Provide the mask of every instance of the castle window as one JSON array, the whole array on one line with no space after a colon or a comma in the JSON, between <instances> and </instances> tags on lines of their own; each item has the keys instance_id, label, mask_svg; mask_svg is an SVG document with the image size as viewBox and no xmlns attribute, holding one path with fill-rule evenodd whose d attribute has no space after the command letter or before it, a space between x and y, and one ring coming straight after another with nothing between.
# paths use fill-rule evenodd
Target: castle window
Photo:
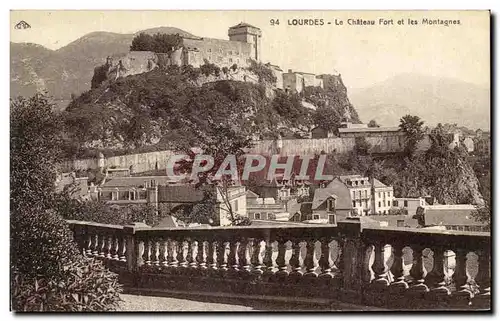
<instances>
[{"instance_id":1,"label":"castle window","mask_svg":"<svg viewBox=\"0 0 500 321\"><path fill-rule=\"evenodd\" d=\"M232 63L233 61L233 59L231 58L229 58L229 62Z\"/></svg>"},{"instance_id":2,"label":"castle window","mask_svg":"<svg viewBox=\"0 0 500 321\"><path fill-rule=\"evenodd\" d=\"M255 213L255 218L256 220L260 220L261 218L261 217L260 213Z\"/></svg>"},{"instance_id":3,"label":"castle window","mask_svg":"<svg viewBox=\"0 0 500 321\"><path fill-rule=\"evenodd\" d=\"M313 214L313 219L315 220L319 220L320 219L320 215L318 214Z\"/></svg>"},{"instance_id":4,"label":"castle window","mask_svg":"<svg viewBox=\"0 0 500 321\"><path fill-rule=\"evenodd\" d=\"M382 207L381 204L380 200L378 203L378 207Z\"/></svg>"}]
</instances>

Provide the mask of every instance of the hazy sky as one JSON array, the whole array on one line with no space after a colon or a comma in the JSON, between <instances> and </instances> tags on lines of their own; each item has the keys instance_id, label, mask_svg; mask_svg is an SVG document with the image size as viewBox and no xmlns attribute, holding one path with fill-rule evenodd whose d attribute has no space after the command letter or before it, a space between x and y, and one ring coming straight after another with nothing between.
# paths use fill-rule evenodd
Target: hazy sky
<instances>
[{"instance_id":1,"label":"hazy sky","mask_svg":"<svg viewBox=\"0 0 500 321\"><path fill-rule=\"evenodd\" d=\"M413 11L323 11L319 12L311 11L50 11L11 11L11 42L33 42L51 49L57 49L86 34L95 31L105 31L121 33L132 33L143 29L162 26L177 27L198 36L227 39L227 28L243 21L262 28L262 61L279 65L284 70L290 69L315 73L330 73L334 70L340 72L347 88L366 87L400 73L411 72L443 77L456 78L487 87L490 79L489 12L485 11ZM294 26L288 24L295 19L323 19L323 26ZM460 20L460 25L422 25L423 19ZM348 19L375 20L375 26L349 25ZM21 20L28 22L32 28L22 30L14 29L14 25ZM379 25L379 18L393 21L393 25ZM418 21L418 25L408 25L408 18ZM279 25L271 26L270 19L279 20ZM397 25L398 19L404 19L404 25ZM343 21L343 25L336 25L334 20Z\"/></svg>"}]
</instances>

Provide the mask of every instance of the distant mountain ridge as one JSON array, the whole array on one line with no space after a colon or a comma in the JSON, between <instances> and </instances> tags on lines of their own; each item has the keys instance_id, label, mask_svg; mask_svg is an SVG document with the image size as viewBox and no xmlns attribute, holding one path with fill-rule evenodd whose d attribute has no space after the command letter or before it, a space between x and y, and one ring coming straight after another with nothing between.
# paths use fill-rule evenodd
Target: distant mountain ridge
<instances>
[{"instance_id":1,"label":"distant mountain ridge","mask_svg":"<svg viewBox=\"0 0 500 321\"><path fill-rule=\"evenodd\" d=\"M174 27L159 27L139 31L133 34L124 34L98 31L87 34L56 50L52 50L40 45L31 43L10 43L11 63L10 93L11 97L20 96L31 96L38 90L46 89L55 99L61 103L61 107L69 102L72 94L78 95L85 91L90 89L90 84L93 73L95 67L103 63L108 55L125 53L129 51L130 45L134 36L142 32L153 34L157 33L178 34L183 36L196 37L190 33Z\"/></svg>"},{"instance_id":2,"label":"distant mountain ridge","mask_svg":"<svg viewBox=\"0 0 500 321\"><path fill-rule=\"evenodd\" d=\"M432 126L438 123L456 123L460 126L465 126L471 129L490 129L490 90L481 86L456 79L436 77L412 73L403 73L367 88L359 89L350 89L349 97L364 123L374 119L380 124L387 126L398 125L401 117L406 114L416 115L422 118L426 124Z\"/></svg>"}]
</instances>

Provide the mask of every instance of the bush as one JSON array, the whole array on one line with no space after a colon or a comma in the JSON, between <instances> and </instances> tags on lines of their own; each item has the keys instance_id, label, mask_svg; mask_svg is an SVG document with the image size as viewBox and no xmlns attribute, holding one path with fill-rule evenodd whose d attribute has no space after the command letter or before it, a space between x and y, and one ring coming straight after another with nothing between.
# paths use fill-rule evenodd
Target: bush
<instances>
[{"instance_id":1,"label":"bush","mask_svg":"<svg viewBox=\"0 0 500 321\"><path fill-rule=\"evenodd\" d=\"M81 257L83 258L64 266L61 274L54 276L43 275L29 276L14 270L11 276L12 302L12 309L16 311L114 311L120 299L119 294L122 290L122 286L118 284L117 275L108 271L102 263L93 259Z\"/></svg>"},{"instance_id":2,"label":"bush","mask_svg":"<svg viewBox=\"0 0 500 321\"><path fill-rule=\"evenodd\" d=\"M119 299L118 294L121 290L116 275L108 271L101 265L85 258L80 254L67 223L57 212L57 199L55 192L55 172L56 158L60 153L60 135L57 121L51 109L52 105L46 96L38 94L31 98L11 101L11 161L10 182L11 206L10 215L11 291L12 308L17 311L101 311L114 309Z\"/></svg>"},{"instance_id":3,"label":"bush","mask_svg":"<svg viewBox=\"0 0 500 321\"><path fill-rule=\"evenodd\" d=\"M253 60L250 60L250 66L248 70L258 76L259 82L262 83L264 82L272 84L276 84L277 80L277 78L274 74L272 70L261 63L259 63Z\"/></svg>"},{"instance_id":4,"label":"bush","mask_svg":"<svg viewBox=\"0 0 500 321\"><path fill-rule=\"evenodd\" d=\"M213 75L217 77L219 76L221 71L219 67L216 65L205 60L205 62L200 68L201 73L208 77L208 76Z\"/></svg>"},{"instance_id":5,"label":"bush","mask_svg":"<svg viewBox=\"0 0 500 321\"><path fill-rule=\"evenodd\" d=\"M194 68L192 65L182 66L182 73L186 75L190 80L194 81L198 80L199 76L200 76L201 72L199 68Z\"/></svg>"},{"instance_id":6,"label":"bush","mask_svg":"<svg viewBox=\"0 0 500 321\"><path fill-rule=\"evenodd\" d=\"M238 67L237 64L233 64L231 67L231 68L233 71L234 73L236 71Z\"/></svg>"},{"instance_id":7,"label":"bush","mask_svg":"<svg viewBox=\"0 0 500 321\"><path fill-rule=\"evenodd\" d=\"M228 68L224 66L222 69L222 71L224 74L228 74L229 70Z\"/></svg>"}]
</instances>

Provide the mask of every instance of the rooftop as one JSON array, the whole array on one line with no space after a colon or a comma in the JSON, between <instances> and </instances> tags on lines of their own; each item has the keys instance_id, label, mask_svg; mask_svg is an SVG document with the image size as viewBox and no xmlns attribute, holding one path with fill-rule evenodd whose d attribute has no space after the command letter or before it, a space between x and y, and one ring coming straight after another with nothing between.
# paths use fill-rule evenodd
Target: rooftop
<instances>
[{"instance_id":1,"label":"rooftop","mask_svg":"<svg viewBox=\"0 0 500 321\"><path fill-rule=\"evenodd\" d=\"M236 25L229 28L230 29L234 29L244 27L249 27L258 29L260 29L254 26L244 22L240 22L240 23Z\"/></svg>"},{"instance_id":2,"label":"rooftop","mask_svg":"<svg viewBox=\"0 0 500 321\"><path fill-rule=\"evenodd\" d=\"M339 128L339 133L349 133L368 132L399 132L401 128L397 127L363 127L359 128Z\"/></svg>"}]
</instances>

